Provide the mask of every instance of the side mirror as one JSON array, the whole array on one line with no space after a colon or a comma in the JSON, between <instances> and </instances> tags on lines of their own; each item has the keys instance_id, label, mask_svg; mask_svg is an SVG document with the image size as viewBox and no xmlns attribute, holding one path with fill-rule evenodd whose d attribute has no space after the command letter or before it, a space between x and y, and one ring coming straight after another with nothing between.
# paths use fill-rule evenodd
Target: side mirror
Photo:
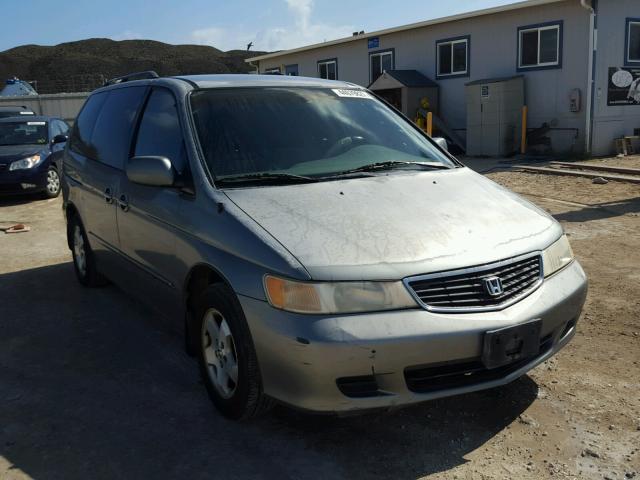
<instances>
[{"instance_id":1,"label":"side mirror","mask_svg":"<svg viewBox=\"0 0 640 480\"><path fill-rule=\"evenodd\" d=\"M68 136L66 135L60 134L58 135L57 135L53 138L52 143L55 144L64 143L68 141Z\"/></svg>"},{"instance_id":2,"label":"side mirror","mask_svg":"<svg viewBox=\"0 0 640 480\"><path fill-rule=\"evenodd\" d=\"M126 166L126 172L128 179L132 182L143 185L164 187L173 186L175 182L175 174L171 162L167 157L159 156L138 156L130 159Z\"/></svg>"},{"instance_id":3,"label":"side mirror","mask_svg":"<svg viewBox=\"0 0 640 480\"><path fill-rule=\"evenodd\" d=\"M442 137L434 137L433 140L439 147L448 152L448 147L446 139Z\"/></svg>"}]
</instances>

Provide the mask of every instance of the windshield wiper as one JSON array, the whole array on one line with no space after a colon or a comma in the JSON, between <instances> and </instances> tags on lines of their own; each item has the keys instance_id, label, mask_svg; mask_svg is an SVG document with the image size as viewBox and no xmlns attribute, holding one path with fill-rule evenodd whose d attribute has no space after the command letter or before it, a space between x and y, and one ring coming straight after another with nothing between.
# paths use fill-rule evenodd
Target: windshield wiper
<instances>
[{"instance_id":1,"label":"windshield wiper","mask_svg":"<svg viewBox=\"0 0 640 480\"><path fill-rule=\"evenodd\" d=\"M372 172L376 171L389 170L400 167L409 166L413 166L431 169L448 169L451 167L438 163L416 162L402 161L385 161L362 166L349 170L339 172L334 176L339 176L362 172Z\"/></svg>"},{"instance_id":2,"label":"windshield wiper","mask_svg":"<svg viewBox=\"0 0 640 480\"><path fill-rule=\"evenodd\" d=\"M314 178L305 176L282 173L260 173L258 174L247 174L231 176L216 179L215 182L217 186L251 183L284 184L307 183L314 183L319 181Z\"/></svg>"}]
</instances>

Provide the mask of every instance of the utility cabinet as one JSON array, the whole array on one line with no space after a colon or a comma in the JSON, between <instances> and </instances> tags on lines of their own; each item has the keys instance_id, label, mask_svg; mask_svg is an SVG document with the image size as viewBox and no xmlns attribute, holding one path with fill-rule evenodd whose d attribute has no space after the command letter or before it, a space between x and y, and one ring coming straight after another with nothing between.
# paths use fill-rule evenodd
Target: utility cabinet
<instances>
[{"instance_id":1,"label":"utility cabinet","mask_svg":"<svg viewBox=\"0 0 640 480\"><path fill-rule=\"evenodd\" d=\"M524 76L478 80L466 84L467 126L467 155L474 156L489 156L496 157L509 155L519 150L521 140L522 110L525 103L524 82Z\"/></svg>"}]
</instances>

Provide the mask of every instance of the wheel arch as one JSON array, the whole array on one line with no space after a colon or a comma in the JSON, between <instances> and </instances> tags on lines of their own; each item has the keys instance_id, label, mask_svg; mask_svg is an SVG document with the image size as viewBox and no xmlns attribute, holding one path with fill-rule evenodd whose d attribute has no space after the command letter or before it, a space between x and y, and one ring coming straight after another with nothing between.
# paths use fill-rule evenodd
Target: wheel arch
<instances>
[{"instance_id":1,"label":"wheel arch","mask_svg":"<svg viewBox=\"0 0 640 480\"><path fill-rule=\"evenodd\" d=\"M71 225L71 221L73 218L77 218L81 225L82 224L82 220L80 216L79 212L76 206L71 202L66 202L64 207L64 211L66 222L67 242L69 249L72 249L72 236L70 231Z\"/></svg>"},{"instance_id":2,"label":"wheel arch","mask_svg":"<svg viewBox=\"0 0 640 480\"><path fill-rule=\"evenodd\" d=\"M194 356L197 350L197 343L199 339L196 326L197 319L193 316L194 308L194 300L209 286L215 284L224 284L232 291L234 291L228 279L218 269L207 263L198 263L192 267L186 277L183 287L183 303L185 314L184 330L185 340L185 347L188 354Z\"/></svg>"}]
</instances>

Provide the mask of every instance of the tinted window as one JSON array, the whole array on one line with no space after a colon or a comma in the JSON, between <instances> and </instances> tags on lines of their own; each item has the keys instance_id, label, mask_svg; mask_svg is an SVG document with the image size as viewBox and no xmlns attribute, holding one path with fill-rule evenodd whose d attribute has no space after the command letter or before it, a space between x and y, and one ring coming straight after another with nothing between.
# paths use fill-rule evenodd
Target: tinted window
<instances>
[{"instance_id":1,"label":"tinted window","mask_svg":"<svg viewBox=\"0 0 640 480\"><path fill-rule=\"evenodd\" d=\"M86 101L80 113L76 119L71 137L70 145L70 149L80 154L91 158L95 158L95 153L90 145L91 138L98 114L102 106L108 95L108 92L101 92L90 96Z\"/></svg>"},{"instance_id":2,"label":"tinted window","mask_svg":"<svg viewBox=\"0 0 640 480\"><path fill-rule=\"evenodd\" d=\"M450 43L439 45L439 75L450 74L452 71L452 44Z\"/></svg>"},{"instance_id":3,"label":"tinted window","mask_svg":"<svg viewBox=\"0 0 640 480\"><path fill-rule=\"evenodd\" d=\"M521 39L521 65L525 66L538 65L538 30L523 33Z\"/></svg>"},{"instance_id":4,"label":"tinted window","mask_svg":"<svg viewBox=\"0 0 640 480\"><path fill-rule=\"evenodd\" d=\"M540 31L540 63L548 63L557 62L558 58L558 35L559 31L556 29L551 29L547 30Z\"/></svg>"},{"instance_id":5,"label":"tinted window","mask_svg":"<svg viewBox=\"0 0 640 480\"><path fill-rule=\"evenodd\" d=\"M337 80L337 62L334 60L330 60L332 61L320 62L318 63L318 67L319 77L325 79L333 80Z\"/></svg>"},{"instance_id":6,"label":"tinted window","mask_svg":"<svg viewBox=\"0 0 640 480\"><path fill-rule=\"evenodd\" d=\"M628 61L636 62L640 61L640 21L630 21L628 25L628 53L627 51Z\"/></svg>"},{"instance_id":7,"label":"tinted window","mask_svg":"<svg viewBox=\"0 0 640 480\"><path fill-rule=\"evenodd\" d=\"M125 160L128 156L130 148L132 130L136 115L142 102L146 87L128 87L109 91L108 96L98 116L91 138L91 144L95 151L95 159L119 169L123 169Z\"/></svg>"},{"instance_id":8,"label":"tinted window","mask_svg":"<svg viewBox=\"0 0 640 480\"><path fill-rule=\"evenodd\" d=\"M163 89L154 89L145 109L140 125L134 155L139 156L151 155L164 156L170 159L178 172L182 172L185 165L185 152L183 139L178 117L175 99L170 91Z\"/></svg>"},{"instance_id":9,"label":"tinted window","mask_svg":"<svg viewBox=\"0 0 640 480\"><path fill-rule=\"evenodd\" d=\"M540 27L524 29L524 27L519 30L519 67L524 68L541 66L544 67L552 67L559 66L560 62L560 40L562 32L562 22Z\"/></svg>"},{"instance_id":10,"label":"tinted window","mask_svg":"<svg viewBox=\"0 0 640 480\"><path fill-rule=\"evenodd\" d=\"M467 68L467 42L458 42L453 45L453 72L466 72Z\"/></svg>"}]
</instances>

